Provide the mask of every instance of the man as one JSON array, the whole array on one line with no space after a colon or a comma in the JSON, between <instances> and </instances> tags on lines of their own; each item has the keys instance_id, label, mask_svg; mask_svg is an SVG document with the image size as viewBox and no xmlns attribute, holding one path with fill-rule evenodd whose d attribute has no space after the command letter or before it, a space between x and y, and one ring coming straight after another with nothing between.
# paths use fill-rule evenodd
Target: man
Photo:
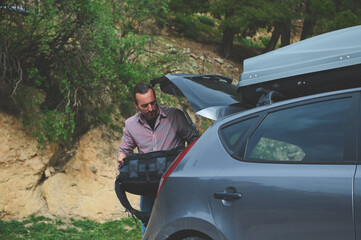
<instances>
[{"instance_id":1,"label":"man","mask_svg":"<svg viewBox=\"0 0 361 240\"><path fill-rule=\"evenodd\" d=\"M125 125L117 159L118 165L123 163L123 158L132 153L135 148L138 148L138 153L145 153L162 150L169 150L180 146L184 146L185 142L190 143L197 138L197 135L186 119L182 111L178 109L158 105L156 99L154 90L149 84L137 84L133 91L133 103L135 107L139 112L125 121ZM146 196L141 196L140 201L140 210L143 211L150 212L154 202L154 197ZM142 221L142 235L145 231L145 226Z\"/></svg>"}]
</instances>

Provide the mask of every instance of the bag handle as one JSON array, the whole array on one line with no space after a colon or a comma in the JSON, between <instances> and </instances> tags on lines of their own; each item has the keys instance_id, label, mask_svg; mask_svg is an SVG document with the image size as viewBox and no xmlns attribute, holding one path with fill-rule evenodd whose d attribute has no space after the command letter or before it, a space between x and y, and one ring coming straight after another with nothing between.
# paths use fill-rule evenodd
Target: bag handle
<instances>
[{"instance_id":1,"label":"bag handle","mask_svg":"<svg viewBox=\"0 0 361 240\"><path fill-rule=\"evenodd\" d=\"M129 201L125 192L122 188L121 185L119 178L117 177L115 181L115 191L118 198L120 202L127 211L134 217L134 216L141 220L145 225L148 223L150 216L150 212L142 212L133 208L129 202Z\"/></svg>"}]
</instances>

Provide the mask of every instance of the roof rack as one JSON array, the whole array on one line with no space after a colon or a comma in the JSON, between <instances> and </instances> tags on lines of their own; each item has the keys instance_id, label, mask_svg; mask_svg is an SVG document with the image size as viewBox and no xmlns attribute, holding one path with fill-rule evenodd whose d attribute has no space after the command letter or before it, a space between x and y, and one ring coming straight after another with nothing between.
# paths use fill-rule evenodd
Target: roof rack
<instances>
[{"instance_id":1,"label":"roof rack","mask_svg":"<svg viewBox=\"0 0 361 240\"><path fill-rule=\"evenodd\" d=\"M265 89L261 87L260 87L256 89L257 94L258 93L262 93L258 101L257 106L259 106L271 104L277 101L285 100L286 99L283 94L280 93L276 91L272 90Z\"/></svg>"}]
</instances>

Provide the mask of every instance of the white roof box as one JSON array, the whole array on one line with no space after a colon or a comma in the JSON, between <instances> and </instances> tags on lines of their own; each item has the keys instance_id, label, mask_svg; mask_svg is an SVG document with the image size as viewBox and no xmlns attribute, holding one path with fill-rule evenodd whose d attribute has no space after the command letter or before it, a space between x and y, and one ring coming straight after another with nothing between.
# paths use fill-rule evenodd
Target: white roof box
<instances>
[{"instance_id":1,"label":"white roof box","mask_svg":"<svg viewBox=\"0 0 361 240\"><path fill-rule=\"evenodd\" d=\"M251 58L244 60L243 72L240 76L240 80L237 87L245 101L254 104L258 97L252 96L257 88L261 87L270 90L274 90L284 94L286 98L291 98L300 95L299 91L295 91L295 88L304 89L301 91L311 93L330 90L333 88L325 86L342 85L346 87L354 84L340 83L346 77L356 79L361 83L360 74L361 76L361 26L357 26L331 32L313 37L267 53ZM310 91L308 90L317 87L318 91ZM334 87L338 89L341 87ZM319 89L326 88L323 90Z\"/></svg>"}]
</instances>

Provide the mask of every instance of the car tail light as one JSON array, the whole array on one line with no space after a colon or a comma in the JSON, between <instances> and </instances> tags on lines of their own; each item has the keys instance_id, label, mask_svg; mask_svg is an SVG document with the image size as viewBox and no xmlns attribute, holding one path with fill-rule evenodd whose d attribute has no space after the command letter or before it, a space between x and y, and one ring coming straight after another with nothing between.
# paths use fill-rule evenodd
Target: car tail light
<instances>
[{"instance_id":1,"label":"car tail light","mask_svg":"<svg viewBox=\"0 0 361 240\"><path fill-rule=\"evenodd\" d=\"M158 187L157 197L159 193L165 182L169 176L181 161L188 152L192 147L198 139L199 138L197 138L184 149L176 158L165 172L162 177L160 181L159 188Z\"/></svg>"}]
</instances>

